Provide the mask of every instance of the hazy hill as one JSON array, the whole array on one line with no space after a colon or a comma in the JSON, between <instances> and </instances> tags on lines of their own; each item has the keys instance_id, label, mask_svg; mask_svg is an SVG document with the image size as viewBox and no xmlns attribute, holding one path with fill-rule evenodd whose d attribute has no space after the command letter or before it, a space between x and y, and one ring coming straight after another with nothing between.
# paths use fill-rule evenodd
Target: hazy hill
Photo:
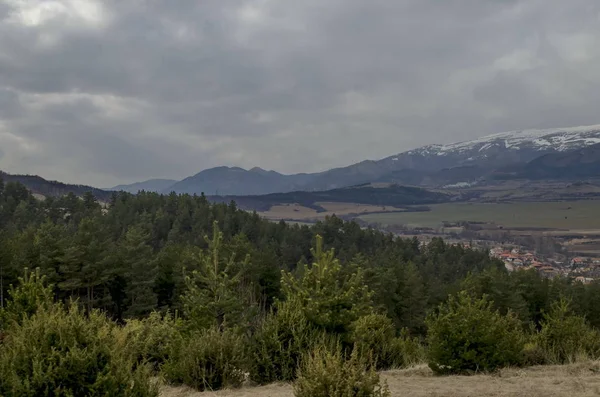
<instances>
[{"instance_id":1,"label":"hazy hill","mask_svg":"<svg viewBox=\"0 0 600 397\"><path fill-rule=\"evenodd\" d=\"M238 167L217 167L211 169L205 170L172 185L168 190L174 191L178 193L198 194L203 193L207 195L257 195L278 192L286 192L306 187L306 185L312 178L310 174L283 175L274 171L267 171L257 167L250 170L246 170Z\"/></svg>"},{"instance_id":2,"label":"hazy hill","mask_svg":"<svg viewBox=\"0 0 600 397\"><path fill-rule=\"evenodd\" d=\"M49 181L37 175L22 175L10 174L0 171L0 176L5 182L18 182L22 184L26 187L33 193L49 197L56 197L65 195L71 193L80 196L87 192L91 192L99 201L108 201L112 194L112 192L84 185L79 185L67 184L56 181Z\"/></svg>"},{"instance_id":3,"label":"hazy hill","mask_svg":"<svg viewBox=\"0 0 600 397\"><path fill-rule=\"evenodd\" d=\"M123 185L119 185L107 190L116 191L123 191L131 193L136 193L140 191L155 192L160 192L168 190L173 185L179 181L168 179L152 179L145 181L131 184Z\"/></svg>"}]
</instances>

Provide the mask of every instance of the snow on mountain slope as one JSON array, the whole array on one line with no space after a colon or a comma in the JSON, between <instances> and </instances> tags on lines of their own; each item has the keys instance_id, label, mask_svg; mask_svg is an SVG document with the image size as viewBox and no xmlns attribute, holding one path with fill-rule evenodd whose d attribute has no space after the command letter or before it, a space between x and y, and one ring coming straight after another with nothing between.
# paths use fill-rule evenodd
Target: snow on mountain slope
<instances>
[{"instance_id":1,"label":"snow on mountain slope","mask_svg":"<svg viewBox=\"0 0 600 397\"><path fill-rule=\"evenodd\" d=\"M390 179L390 173L397 173L404 170L413 170L429 173L436 172L446 169L456 169L460 167L476 167L483 171L516 164L523 164L543 155L577 149L600 143L600 125L547 129L537 129L514 131L493 134L468 141L444 145L440 144L429 145L397 154L376 162L383 179Z\"/></svg>"},{"instance_id":2,"label":"snow on mountain slope","mask_svg":"<svg viewBox=\"0 0 600 397\"><path fill-rule=\"evenodd\" d=\"M440 156L452 153L458 153L476 150L480 152L484 152L494 147L498 147L506 149L525 149L563 151L600 143L600 125L565 128L551 129L536 129L506 132L494 134L468 141L445 145L430 145L407 152L407 154L435 154Z\"/></svg>"}]
</instances>

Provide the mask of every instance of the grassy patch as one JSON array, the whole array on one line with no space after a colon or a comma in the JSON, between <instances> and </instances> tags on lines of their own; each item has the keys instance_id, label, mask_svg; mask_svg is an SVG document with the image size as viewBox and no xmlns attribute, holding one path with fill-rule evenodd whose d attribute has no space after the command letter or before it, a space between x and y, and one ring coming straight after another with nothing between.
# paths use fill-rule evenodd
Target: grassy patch
<instances>
[{"instance_id":1,"label":"grassy patch","mask_svg":"<svg viewBox=\"0 0 600 397\"><path fill-rule=\"evenodd\" d=\"M415 227L438 227L444 222L458 222L463 221L495 223L506 228L527 227L567 229L571 230L584 229L600 229L600 220L597 216L600 211L600 201L570 201L566 202L528 202L491 204L485 203L452 203L432 205L430 212L408 212L361 215L360 218L368 222L376 222L387 225L403 224Z\"/></svg>"}]
</instances>

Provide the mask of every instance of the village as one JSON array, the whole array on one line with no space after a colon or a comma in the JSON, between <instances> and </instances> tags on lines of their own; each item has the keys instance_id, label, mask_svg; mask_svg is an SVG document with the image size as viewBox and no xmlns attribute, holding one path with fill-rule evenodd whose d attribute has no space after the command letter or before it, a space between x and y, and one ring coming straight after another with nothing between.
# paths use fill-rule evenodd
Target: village
<instances>
[{"instance_id":1,"label":"village","mask_svg":"<svg viewBox=\"0 0 600 397\"><path fill-rule=\"evenodd\" d=\"M386 231L403 238L418 238L422 246L426 246L434 238L443 238L447 244L488 251L490 256L503 262L505 267L509 272L534 269L543 276L548 278L567 277L584 284L589 284L600 279L600 255L598 251L587 252L577 250L579 242L591 240L585 236L546 236L523 231L495 230L488 225L488 229L479 224L474 226L467 222L460 224L445 223L443 228L416 227L407 227L403 225L395 225L363 224L363 227L373 227Z\"/></svg>"},{"instance_id":2,"label":"village","mask_svg":"<svg viewBox=\"0 0 600 397\"><path fill-rule=\"evenodd\" d=\"M546 278L567 277L584 284L589 284L600 279L600 257L580 256L575 253L564 250L543 254L535 250L513 243L503 243L496 241L473 239L466 241L456 236L427 235L422 234L410 236L419 238L421 247L427 246L434 237L444 237L447 244L461 247L488 251L491 257L502 261L507 271L529 270L533 269ZM409 234L401 234L405 239Z\"/></svg>"},{"instance_id":3,"label":"village","mask_svg":"<svg viewBox=\"0 0 600 397\"><path fill-rule=\"evenodd\" d=\"M556 257L544 258L537 255L533 252L516 248L508 248L500 246L490 249L490 256L498 259L502 261L508 271L535 269L541 274L547 277L552 278L558 276L565 276L574 278L578 282L588 284L600 278L600 258L584 257L575 257L567 261L562 258Z\"/></svg>"}]
</instances>

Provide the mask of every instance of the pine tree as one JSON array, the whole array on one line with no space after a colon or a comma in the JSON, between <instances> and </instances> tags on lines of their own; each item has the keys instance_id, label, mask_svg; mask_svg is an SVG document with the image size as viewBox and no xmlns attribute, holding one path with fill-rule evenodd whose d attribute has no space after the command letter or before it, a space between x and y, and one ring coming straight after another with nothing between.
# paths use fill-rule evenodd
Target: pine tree
<instances>
[{"instance_id":1,"label":"pine tree","mask_svg":"<svg viewBox=\"0 0 600 397\"><path fill-rule=\"evenodd\" d=\"M60 278L60 269L63 263L65 248L64 246L66 231L64 227L50 222L45 222L36 232L34 238L34 244L38 257L37 263L31 265L39 266L43 274L47 276L49 283L55 285L62 280Z\"/></svg>"},{"instance_id":2,"label":"pine tree","mask_svg":"<svg viewBox=\"0 0 600 397\"><path fill-rule=\"evenodd\" d=\"M105 229L99 218L85 218L81 222L77 231L72 238L68 238L62 243L65 248L60 267L63 278L58 285L61 290L80 298L88 311L95 307L101 307L106 305L106 286L111 278L111 267L110 262L111 244Z\"/></svg>"},{"instance_id":3,"label":"pine tree","mask_svg":"<svg viewBox=\"0 0 600 397\"><path fill-rule=\"evenodd\" d=\"M126 316L136 317L151 312L156 306L157 299L156 294L153 290L157 274L157 261L152 258L152 248L147 244L150 238L149 232L144 228L140 226L134 226L129 228L119 249L119 259L125 271L125 278L127 283L126 294L128 298L128 308L126 312Z\"/></svg>"},{"instance_id":4,"label":"pine tree","mask_svg":"<svg viewBox=\"0 0 600 397\"><path fill-rule=\"evenodd\" d=\"M282 291L287 300L296 301L302 308L307 319L316 326L330 332L343 334L348 331L351 323L361 316L371 313L373 309L372 302L372 293L365 284L363 275L361 270L347 276L343 276L341 264L336 258L333 250L323 252L323 238L317 234L316 241L316 248L312 251L315 261L311 267L305 264L301 278L297 278L288 272L283 271L282 284Z\"/></svg>"},{"instance_id":5,"label":"pine tree","mask_svg":"<svg viewBox=\"0 0 600 397\"><path fill-rule=\"evenodd\" d=\"M100 206L92 192L89 191L84 193L83 198L83 207L86 211L91 212L95 211L100 209Z\"/></svg>"},{"instance_id":6,"label":"pine tree","mask_svg":"<svg viewBox=\"0 0 600 397\"><path fill-rule=\"evenodd\" d=\"M402 268L397 293L399 301L397 307L397 313L400 319L402 326L407 328L412 332L422 332L424 327L424 320L426 312L427 300L423 280L417 268L414 263L409 262Z\"/></svg>"},{"instance_id":7,"label":"pine tree","mask_svg":"<svg viewBox=\"0 0 600 397\"><path fill-rule=\"evenodd\" d=\"M213 225L213 235L212 240L205 236L208 246L207 251L201 254L199 260L199 269L186 276L185 281L187 289L182 298L185 314L197 327L205 327L216 326L222 330L225 326L239 324L243 316L244 306L240 282L242 277L238 269L246 266L249 258L247 256L241 263L237 261L236 254L232 254L228 257L223 258L223 236L218 227L216 220Z\"/></svg>"}]
</instances>

